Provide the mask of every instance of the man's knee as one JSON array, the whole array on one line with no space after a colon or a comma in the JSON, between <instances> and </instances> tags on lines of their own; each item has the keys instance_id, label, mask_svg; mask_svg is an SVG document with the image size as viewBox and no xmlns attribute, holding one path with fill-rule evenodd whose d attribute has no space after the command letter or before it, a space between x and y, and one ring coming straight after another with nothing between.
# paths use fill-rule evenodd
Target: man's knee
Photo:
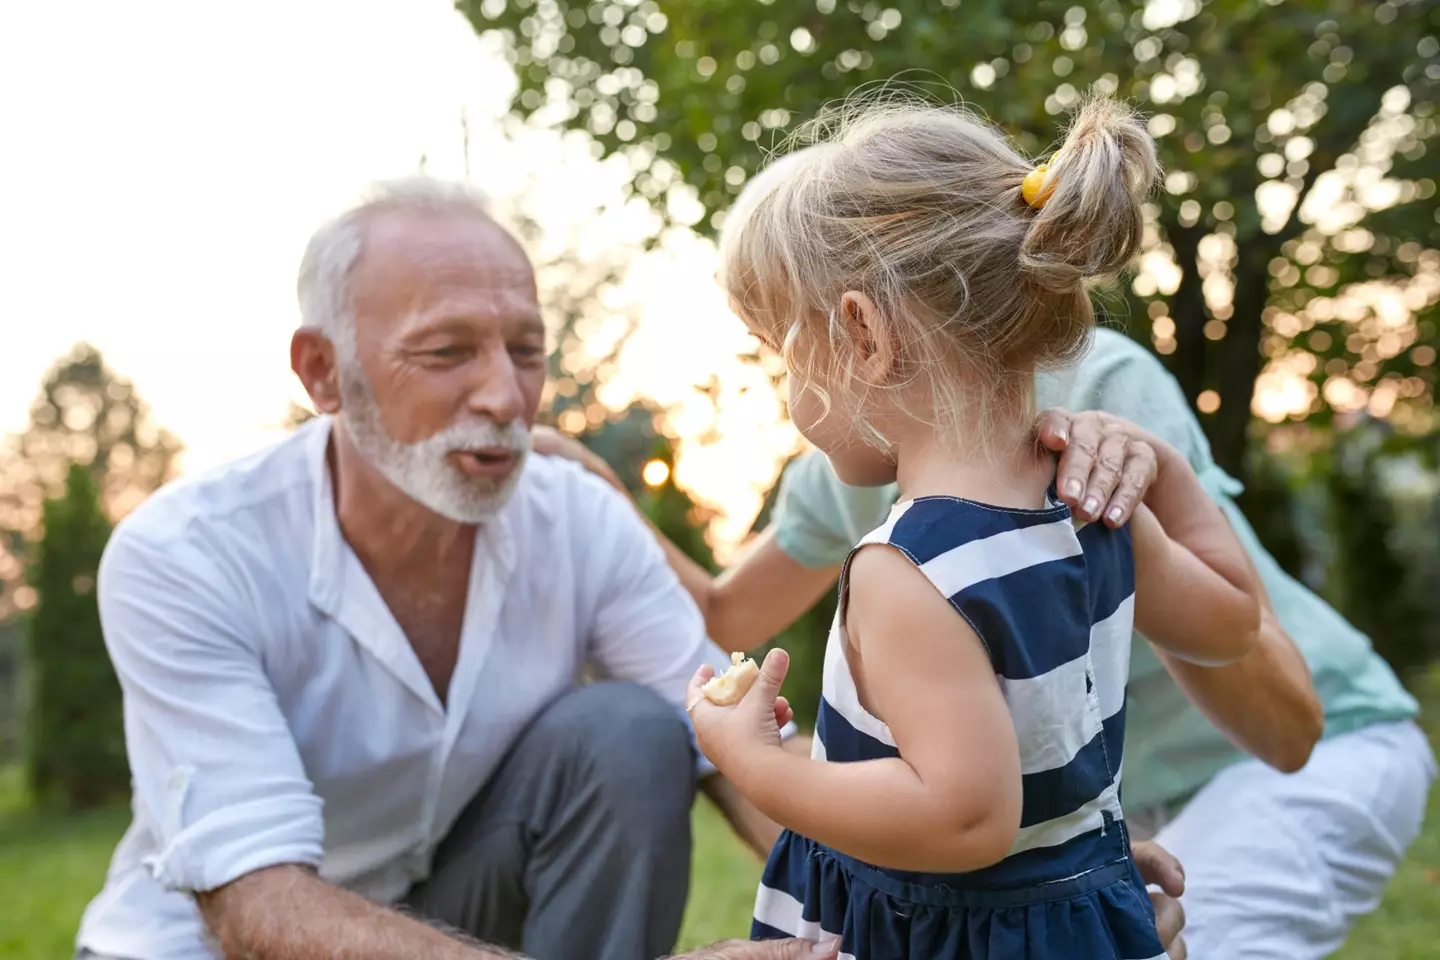
<instances>
[{"instance_id":1,"label":"man's knee","mask_svg":"<svg viewBox=\"0 0 1440 960\"><path fill-rule=\"evenodd\" d=\"M536 722L537 731L583 779L599 790L608 805L652 816L675 810L688 811L694 793L696 757L687 726L676 708L651 690L632 683L602 682L585 685L556 702Z\"/></svg>"}]
</instances>

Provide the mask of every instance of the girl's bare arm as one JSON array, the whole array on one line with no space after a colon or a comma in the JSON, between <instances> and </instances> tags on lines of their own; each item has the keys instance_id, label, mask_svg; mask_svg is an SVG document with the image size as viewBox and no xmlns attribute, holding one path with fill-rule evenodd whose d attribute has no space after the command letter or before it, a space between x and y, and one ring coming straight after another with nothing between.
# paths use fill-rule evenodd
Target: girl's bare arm
<instances>
[{"instance_id":1,"label":"girl's bare arm","mask_svg":"<svg viewBox=\"0 0 1440 960\"><path fill-rule=\"evenodd\" d=\"M712 758L771 819L803 835L865 861L892 868L936 872L964 872L996 863L1007 854L1019 829L1021 801L1019 750L1011 718L980 640L915 566L893 549L877 546L862 550L853 561L847 613L848 631L858 657L857 677L869 710L885 722L903 758L843 763L816 761L775 749Z\"/></svg>"}]
</instances>

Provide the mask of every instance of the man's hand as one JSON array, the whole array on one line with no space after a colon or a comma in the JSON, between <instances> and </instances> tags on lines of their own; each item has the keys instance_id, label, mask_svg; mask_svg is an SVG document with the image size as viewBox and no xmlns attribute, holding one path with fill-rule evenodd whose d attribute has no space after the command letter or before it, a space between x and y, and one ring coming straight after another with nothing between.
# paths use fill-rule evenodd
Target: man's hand
<instances>
[{"instance_id":1,"label":"man's hand","mask_svg":"<svg viewBox=\"0 0 1440 960\"><path fill-rule=\"evenodd\" d=\"M419 956L431 960L510 960L514 955L452 934L321 880L312 866L279 865L256 870L212 891L197 894L195 898L208 929L226 956L254 960L327 960L340 957L373 960L410 960Z\"/></svg>"},{"instance_id":2,"label":"man's hand","mask_svg":"<svg viewBox=\"0 0 1440 960\"><path fill-rule=\"evenodd\" d=\"M1156 917L1158 934L1170 960L1186 960L1187 950L1182 934L1185 921L1183 908L1178 899L1184 892L1184 871L1178 860L1166 850L1152 842L1139 841L1133 844L1132 852L1142 879L1149 885L1158 885L1162 890L1149 892Z\"/></svg>"},{"instance_id":3,"label":"man's hand","mask_svg":"<svg viewBox=\"0 0 1440 960\"><path fill-rule=\"evenodd\" d=\"M1057 408L1042 412L1036 423L1037 438L1043 447L1061 454L1056 479L1057 492L1077 515L1089 522L1100 520L1112 528L1125 525L1157 477L1158 459L1155 444L1161 442L1129 421L1098 411L1072 412Z\"/></svg>"},{"instance_id":4,"label":"man's hand","mask_svg":"<svg viewBox=\"0 0 1440 960\"><path fill-rule=\"evenodd\" d=\"M731 940L721 942L670 958L670 960L837 960L839 948L839 938L833 938L818 942L800 939L759 941Z\"/></svg>"}]
</instances>

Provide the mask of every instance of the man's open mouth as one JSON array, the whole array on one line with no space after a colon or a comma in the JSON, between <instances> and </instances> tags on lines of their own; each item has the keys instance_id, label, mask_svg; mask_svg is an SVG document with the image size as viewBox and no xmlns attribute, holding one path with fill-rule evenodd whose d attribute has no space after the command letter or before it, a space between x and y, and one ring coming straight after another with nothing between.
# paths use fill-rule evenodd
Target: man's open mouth
<instances>
[{"instance_id":1,"label":"man's open mouth","mask_svg":"<svg viewBox=\"0 0 1440 960\"><path fill-rule=\"evenodd\" d=\"M483 477L490 478L507 476L515 467L517 460L516 452L508 449L456 450L450 455L461 471L467 476L479 478Z\"/></svg>"}]
</instances>

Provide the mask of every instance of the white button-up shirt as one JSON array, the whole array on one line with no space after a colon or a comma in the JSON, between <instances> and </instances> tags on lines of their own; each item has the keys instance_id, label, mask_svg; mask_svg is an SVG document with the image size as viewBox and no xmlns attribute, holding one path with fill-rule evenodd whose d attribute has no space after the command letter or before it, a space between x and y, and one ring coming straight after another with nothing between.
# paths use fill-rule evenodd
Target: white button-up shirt
<instances>
[{"instance_id":1,"label":"white button-up shirt","mask_svg":"<svg viewBox=\"0 0 1440 960\"><path fill-rule=\"evenodd\" d=\"M681 714L687 681L703 662L724 670L730 659L706 638L702 617L631 504L607 485L566 461L533 456L511 502L477 536L458 659L444 707L403 633L339 530L325 454L332 422L322 417L268 450L160 490L117 527L100 566L98 596L105 639L123 689L126 736L134 783L134 820L115 853L106 884L84 914L77 945L138 960L209 960L212 956L191 891L213 889L257 868L283 863L313 864L325 879L382 902L393 902L426 875L433 849L538 711L578 682L587 663L608 676L644 684L670 700Z\"/></svg>"}]
</instances>

